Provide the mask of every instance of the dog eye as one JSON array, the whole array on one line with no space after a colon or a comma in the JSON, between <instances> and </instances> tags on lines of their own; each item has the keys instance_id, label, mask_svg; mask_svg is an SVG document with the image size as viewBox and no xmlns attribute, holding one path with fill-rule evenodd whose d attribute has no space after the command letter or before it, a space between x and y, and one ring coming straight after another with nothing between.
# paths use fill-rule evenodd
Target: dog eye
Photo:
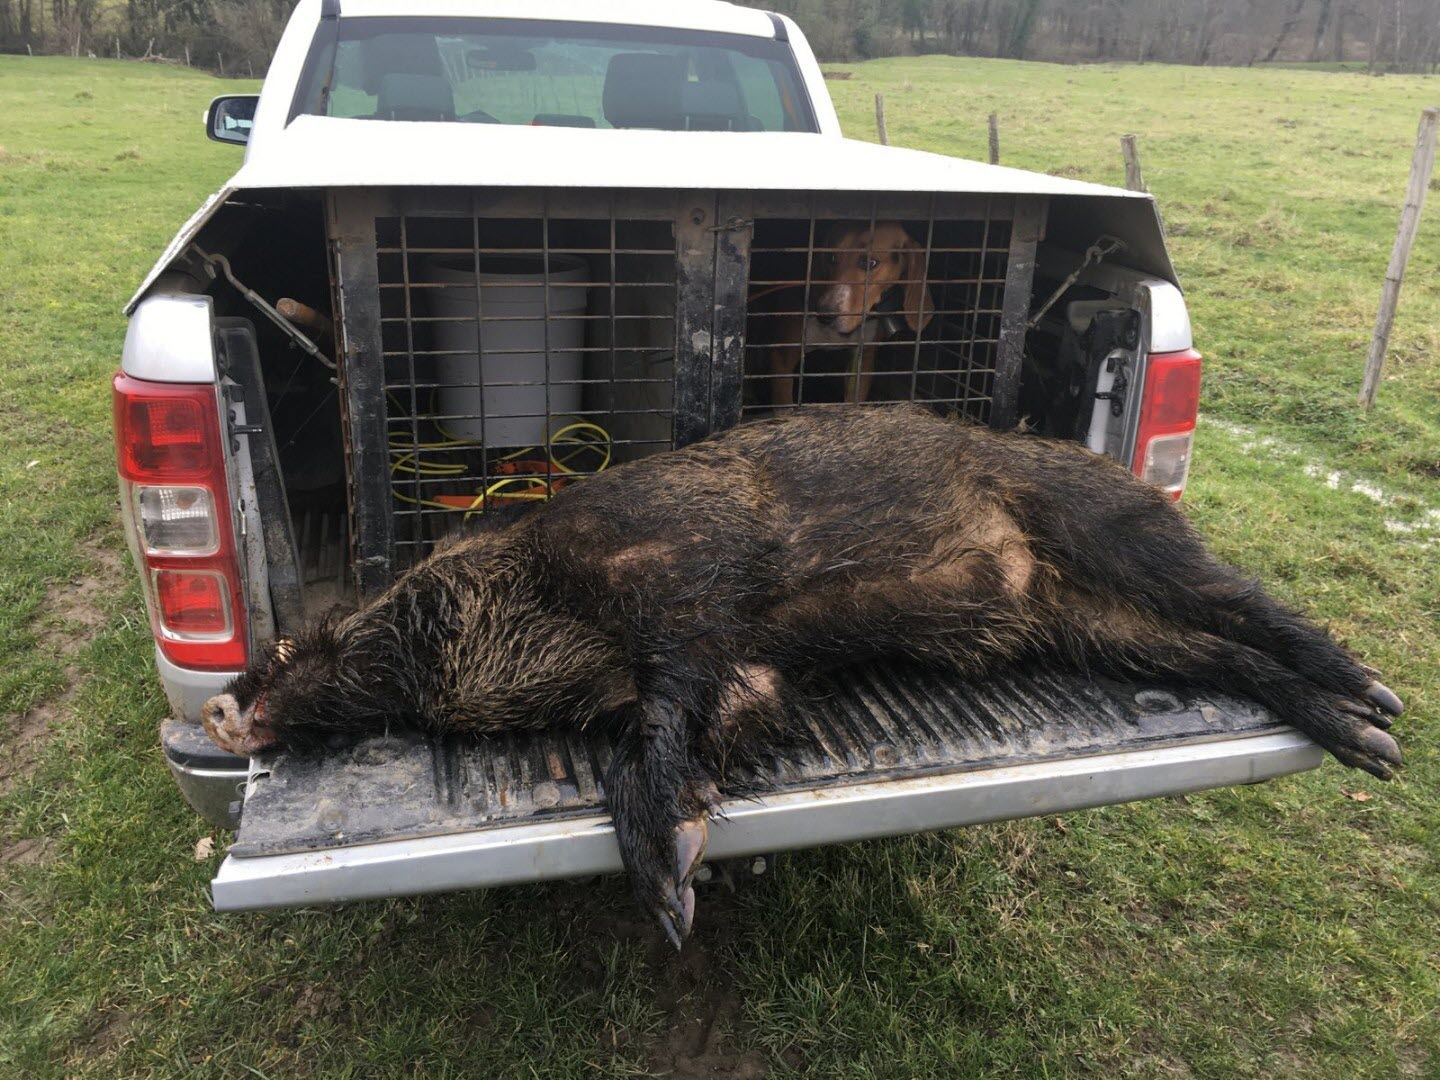
<instances>
[{"instance_id":1,"label":"dog eye","mask_svg":"<svg viewBox=\"0 0 1440 1080\"><path fill-rule=\"evenodd\" d=\"M866 268L872 270L878 268L878 260L872 257L867 260Z\"/></svg>"}]
</instances>

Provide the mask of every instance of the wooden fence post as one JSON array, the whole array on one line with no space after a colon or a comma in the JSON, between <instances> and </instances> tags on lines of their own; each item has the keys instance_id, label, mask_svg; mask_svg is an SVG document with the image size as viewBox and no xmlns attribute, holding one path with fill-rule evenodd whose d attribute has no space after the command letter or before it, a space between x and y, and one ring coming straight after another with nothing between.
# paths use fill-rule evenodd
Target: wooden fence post
<instances>
[{"instance_id":1,"label":"wooden fence post","mask_svg":"<svg viewBox=\"0 0 1440 1080\"><path fill-rule=\"evenodd\" d=\"M990 112L988 120L989 144L989 164L996 165L1000 164L1000 151L998 117L998 113Z\"/></svg>"},{"instance_id":2,"label":"wooden fence post","mask_svg":"<svg viewBox=\"0 0 1440 1080\"><path fill-rule=\"evenodd\" d=\"M880 94L875 94L875 114L879 140L882 145L889 145L888 134L886 122L884 96Z\"/></svg>"},{"instance_id":3,"label":"wooden fence post","mask_svg":"<svg viewBox=\"0 0 1440 1080\"><path fill-rule=\"evenodd\" d=\"M1133 133L1121 136L1122 153L1125 166L1125 184L1128 189L1136 191L1146 191L1144 183L1138 151L1137 138Z\"/></svg>"},{"instance_id":4,"label":"wooden fence post","mask_svg":"<svg viewBox=\"0 0 1440 1080\"><path fill-rule=\"evenodd\" d=\"M1373 406L1377 393L1401 286L1409 255L1417 234L1420 217L1436 154L1437 125L1440 121L1440 108L1428 107L1422 111L1410 173L1409 184L1390 261L1382 288L1381 298L1358 404L1367 409Z\"/></svg>"}]
</instances>

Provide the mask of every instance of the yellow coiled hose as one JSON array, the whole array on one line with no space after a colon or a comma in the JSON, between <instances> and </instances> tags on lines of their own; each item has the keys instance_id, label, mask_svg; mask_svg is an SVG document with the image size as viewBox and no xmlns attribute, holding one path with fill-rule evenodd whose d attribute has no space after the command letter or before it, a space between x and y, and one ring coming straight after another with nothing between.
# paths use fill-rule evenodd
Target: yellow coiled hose
<instances>
[{"instance_id":1,"label":"yellow coiled hose","mask_svg":"<svg viewBox=\"0 0 1440 1080\"><path fill-rule=\"evenodd\" d=\"M431 479L463 476L472 469L467 464L424 460L422 452L477 448L482 444L452 436L438 423L433 424L445 438L436 441L418 442L403 433L392 433L389 440L391 459L392 492L397 499L412 505L465 514L466 519L483 511L487 500L497 496L507 499L546 500L554 494L556 475L516 475L498 479L476 493L469 505L458 505L427 498L417 498L402 491L394 479L401 474ZM552 474L575 477L577 470L571 465L584 455L598 455L598 464L585 472L597 473L607 469L613 458L613 439L603 427L590 421L574 420L549 435L543 450ZM505 455L499 462L521 459L538 451L540 447L526 447Z\"/></svg>"}]
</instances>

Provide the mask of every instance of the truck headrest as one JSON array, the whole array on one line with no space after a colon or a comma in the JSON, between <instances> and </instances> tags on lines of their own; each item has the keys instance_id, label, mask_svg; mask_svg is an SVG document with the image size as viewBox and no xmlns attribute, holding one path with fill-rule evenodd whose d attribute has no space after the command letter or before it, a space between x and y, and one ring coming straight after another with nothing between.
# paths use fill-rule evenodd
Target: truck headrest
<instances>
[{"instance_id":1,"label":"truck headrest","mask_svg":"<svg viewBox=\"0 0 1440 1080\"><path fill-rule=\"evenodd\" d=\"M681 89L681 109L691 130L731 130L740 128L741 99L738 88L732 82L708 81L683 83Z\"/></svg>"},{"instance_id":2,"label":"truck headrest","mask_svg":"<svg viewBox=\"0 0 1440 1080\"><path fill-rule=\"evenodd\" d=\"M434 35L401 33L397 34L380 34L362 43L352 62L357 63L363 86L367 93L377 93L386 75L396 73L442 77L445 71Z\"/></svg>"},{"instance_id":3,"label":"truck headrest","mask_svg":"<svg viewBox=\"0 0 1440 1080\"><path fill-rule=\"evenodd\" d=\"M649 53L621 53L612 57L607 68L602 100L605 119L615 128L648 128L680 131L686 125L680 98L687 78L685 62L680 57Z\"/></svg>"},{"instance_id":4,"label":"truck headrest","mask_svg":"<svg viewBox=\"0 0 1440 1080\"><path fill-rule=\"evenodd\" d=\"M384 119L419 121L453 120L455 116L453 91L444 77L415 74L391 73L382 77L377 98L376 115Z\"/></svg>"}]
</instances>

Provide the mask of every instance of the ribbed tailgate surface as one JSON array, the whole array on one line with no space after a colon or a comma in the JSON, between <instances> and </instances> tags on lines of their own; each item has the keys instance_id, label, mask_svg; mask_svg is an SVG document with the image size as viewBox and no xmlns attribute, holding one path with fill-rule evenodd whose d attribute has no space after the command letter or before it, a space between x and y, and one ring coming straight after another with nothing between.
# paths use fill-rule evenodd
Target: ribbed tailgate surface
<instances>
[{"instance_id":1,"label":"ribbed tailgate surface","mask_svg":"<svg viewBox=\"0 0 1440 1080\"><path fill-rule=\"evenodd\" d=\"M1119 683L1042 671L1007 671L978 684L933 671L891 665L859 668L831 677L797 718L810 735L752 780L760 790L785 791L930 773L972 770L1258 732L1278 725L1254 703L1204 691ZM474 741L433 740L399 731L313 757L279 755L265 762L249 787L240 834L230 853L240 857L288 853L399 838L497 827L536 819L587 815L602 809L610 747L604 735L555 734Z\"/></svg>"}]
</instances>

